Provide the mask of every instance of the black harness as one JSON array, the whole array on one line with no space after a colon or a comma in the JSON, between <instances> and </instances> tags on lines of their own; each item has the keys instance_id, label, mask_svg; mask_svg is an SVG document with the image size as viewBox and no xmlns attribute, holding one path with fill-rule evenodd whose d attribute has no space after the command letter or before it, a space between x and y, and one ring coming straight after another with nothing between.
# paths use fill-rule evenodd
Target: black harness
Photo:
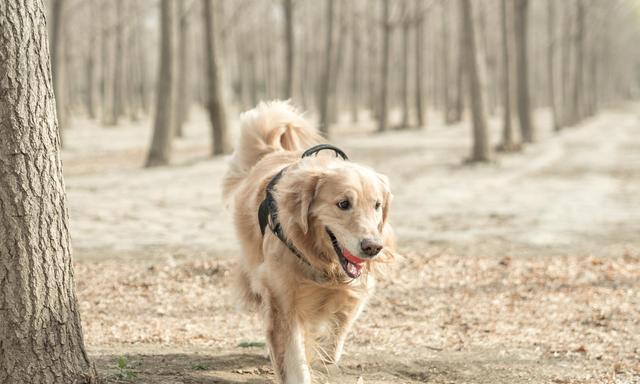
<instances>
[{"instance_id":1,"label":"black harness","mask_svg":"<svg viewBox=\"0 0 640 384\"><path fill-rule=\"evenodd\" d=\"M264 236L267 224L274 235L278 237L300 261L310 267L312 266L302 254L286 237L284 233L281 225L278 219L278 207L275 199L273 195L273 191L276 185L285 172L288 167L282 169L271 179L266 188L266 196L259 206L258 215L259 224L262 235ZM347 156L341 149L329 144L319 144L308 149L302 154L301 158L309 157L323 150L331 150L335 152L336 157L340 157L345 160L349 160Z\"/></svg>"}]
</instances>

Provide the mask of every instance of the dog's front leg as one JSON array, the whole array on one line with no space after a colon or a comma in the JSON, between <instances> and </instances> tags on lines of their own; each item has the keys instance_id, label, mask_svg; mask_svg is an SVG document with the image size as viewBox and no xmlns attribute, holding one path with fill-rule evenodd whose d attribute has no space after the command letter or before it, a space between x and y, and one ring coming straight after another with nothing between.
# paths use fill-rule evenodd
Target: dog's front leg
<instances>
[{"instance_id":1,"label":"dog's front leg","mask_svg":"<svg viewBox=\"0 0 640 384\"><path fill-rule=\"evenodd\" d=\"M285 312L278 302L271 297L266 307L265 321L266 319L267 338L269 346L270 356L275 371L280 381L285 384L311 384L311 377L309 368L305 353L303 329L293 314Z\"/></svg>"},{"instance_id":2,"label":"dog's front leg","mask_svg":"<svg viewBox=\"0 0 640 384\"><path fill-rule=\"evenodd\" d=\"M361 313L366 303L366 299L363 299L354 305L353 307L341 312L336 315L334 333L332 358L334 365L338 363L342 355L346 339L355 321Z\"/></svg>"}]
</instances>

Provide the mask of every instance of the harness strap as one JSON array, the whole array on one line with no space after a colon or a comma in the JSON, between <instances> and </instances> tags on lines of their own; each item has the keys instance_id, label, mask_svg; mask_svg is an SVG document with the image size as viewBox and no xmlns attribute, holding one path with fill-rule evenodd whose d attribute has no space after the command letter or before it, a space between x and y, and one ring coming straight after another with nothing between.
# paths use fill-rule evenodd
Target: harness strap
<instances>
[{"instance_id":1,"label":"harness strap","mask_svg":"<svg viewBox=\"0 0 640 384\"><path fill-rule=\"evenodd\" d=\"M276 185L283 175L288 167L285 167L275 174L266 187L266 194L265 198L261 203L258 210L258 220L261 232L264 237L267 225L275 236L276 235L301 262L313 269L313 267L297 248L286 238L281 225L278 219L278 210L277 203L273 195L273 191ZM309 157L323 150L331 150L335 152L336 157L340 157L344 160L348 160L347 156L341 149L329 144L319 144L308 149L302 154L301 158Z\"/></svg>"}]
</instances>

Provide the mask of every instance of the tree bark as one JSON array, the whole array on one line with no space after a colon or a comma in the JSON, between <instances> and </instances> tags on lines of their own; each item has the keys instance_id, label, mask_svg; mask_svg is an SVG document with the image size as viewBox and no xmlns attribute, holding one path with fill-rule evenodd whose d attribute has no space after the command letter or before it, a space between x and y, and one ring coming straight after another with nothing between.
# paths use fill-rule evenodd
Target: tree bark
<instances>
[{"instance_id":1,"label":"tree bark","mask_svg":"<svg viewBox=\"0 0 640 384\"><path fill-rule=\"evenodd\" d=\"M294 68L295 46L293 4L293 0L282 0L285 19L285 79L283 93L284 99L289 99L293 96L294 78Z\"/></svg>"},{"instance_id":2,"label":"tree bark","mask_svg":"<svg viewBox=\"0 0 640 384\"><path fill-rule=\"evenodd\" d=\"M320 132L327 136L329 135L329 121L330 85L332 70L333 35L334 21L334 0L327 0L327 8L326 19L327 29L325 39L324 66L320 86L320 104L319 108L320 118L319 122L320 128Z\"/></svg>"},{"instance_id":3,"label":"tree bark","mask_svg":"<svg viewBox=\"0 0 640 384\"><path fill-rule=\"evenodd\" d=\"M96 382L84 345L78 304L76 298L68 222L68 215L59 149L60 142L55 105L43 2L31 0L5 0L0 3L0 269L0 383L7 384L39 383L50 384Z\"/></svg>"},{"instance_id":4,"label":"tree bark","mask_svg":"<svg viewBox=\"0 0 640 384\"><path fill-rule=\"evenodd\" d=\"M66 118L66 92L64 74L64 47L63 34L65 18L64 12L65 0L52 0L51 4L52 8L51 43L51 62L53 82L53 89L56 99L56 111L58 122L58 128L60 131L61 145L64 145L64 132L67 123Z\"/></svg>"},{"instance_id":5,"label":"tree bark","mask_svg":"<svg viewBox=\"0 0 640 384\"><path fill-rule=\"evenodd\" d=\"M176 125L175 134L178 137L183 137L183 127L188 118L190 106L190 100L188 66L190 39L189 24L190 26L189 11L184 0L178 0L178 7L179 26L178 41L178 60L177 77L178 75L177 85L178 89Z\"/></svg>"},{"instance_id":6,"label":"tree bark","mask_svg":"<svg viewBox=\"0 0 640 384\"><path fill-rule=\"evenodd\" d=\"M466 76L472 115L473 135L473 146L471 156L469 160L472 162L483 162L490 161L491 157L491 151L489 143L484 101L484 96L482 88L483 84L478 59L477 45L475 39L473 13L471 0L460 0L461 19L463 26L464 50L465 55L464 60L466 72Z\"/></svg>"},{"instance_id":7,"label":"tree bark","mask_svg":"<svg viewBox=\"0 0 640 384\"><path fill-rule=\"evenodd\" d=\"M382 47L382 58L380 79L381 79L379 108L378 119L378 132L383 132L387 130L388 116L388 91L389 75L390 53L391 26L390 15L390 0L383 0L382 19L383 26Z\"/></svg>"},{"instance_id":8,"label":"tree bark","mask_svg":"<svg viewBox=\"0 0 640 384\"><path fill-rule=\"evenodd\" d=\"M501 26L502 60L502 94L503 116L502 142L500 145L500 149L504 151L509 151L514 149L515 145L513 137L511 110L510 66L509 53L509 36L508 23L507 0L501 0L500 9L501 7Z\"/></svg>"},{"instance_id":9,"label":"tree bark","mask_svg":"<svg viewBox=\"0 0 640 384\"><path fill-rule=\"evenodd\" d=\"M207 101L208 105L207 107L212 128L212 150L211 152L213 156L220 155L230 152L231 148L228 132L226 108L222 85L223 78L221 73L222 69L220 53L217 40L215 13L213 7L212 0L203 0L204 11L203 14L203 20L205 39L206 65L208 97Z\"/></svg>"},{"instance_id":10,"label":"tree bark","mask_svg":"<svg viewBox=\"0 0 640 384\"><path fill-rule=\"evenodd\" d=\"M425 124L423 91L424 83L423 69L424 57L424 45L423 41L424 37L424 23L425 13L423 2L422 0L415 0L415 13L417 16L415 32L415 77L416 81L415 88L416 116L417 128L422 128Z\"/></svg>"},{"instance_id":11,"label":"tree bark","mask_svg":"<svg viewBox=\"0 0 640 384\"><path fill-rule=\"evenodd\" d=\"M330 124L336 123L339 119L339 109L338 102L340 95L338 87L339 87L341 75L343 71L344 53L346 44L347 28L348 20L346 16L348 12L344 10L350 3L344 2L337 10L339 27L337 35L337 44L330 79L329 116L329 120Z\"/></svg>"},{"instance_id":12,"label":"tree bark","mask_svg":"<svg viewBox=\"0 0 640 384\"><path fill-rule=\"evenodd\" d=\"M516 42L517 97L518 115L522 140L525 143L530 143L534 141L534 129L532 121L529 85L528 60L528 0L515 0L514 8L515 12L514 23Z\"/></svg>"},{"instance_id":13,"label":"tree bark","mask_svg":"<svg viewBox=\"0 0 640 384\"><path fill-rule=\"evenodd\" d=\"M551 112L552 126L554 131L559 131L560 129L559 121L558 117L555 92L555 72L554 68L555 59L554 61L555 53L555 4L554 0L547 0L547 67L549 102Z\"/></svg>"},{"instance_id":14,"label":"tree bark","mask_svg":"<svg viewBox=\"0 0 640 384\"><path fill-rule=\"evenodd\" d=\"M175 121L176 77L175 54L175 7L174 0L161 0L161 33L160 40L161 44L156 96L156 106L154 122L154 127L151 145L146 162L146 167L160 166L170 164L171 146Z\"/></svg>"}]
</instances>

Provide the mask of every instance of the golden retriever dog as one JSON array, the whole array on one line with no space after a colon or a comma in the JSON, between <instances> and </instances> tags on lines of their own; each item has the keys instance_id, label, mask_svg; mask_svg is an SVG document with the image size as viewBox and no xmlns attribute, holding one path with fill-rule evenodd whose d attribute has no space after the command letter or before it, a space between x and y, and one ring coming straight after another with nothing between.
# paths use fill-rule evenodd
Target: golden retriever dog
<instances>
[{"instance_id":1,"label":"golden retriever dog","mask_svg":"<svg viewBox=\"0 0 640 384\"><path fill-rule=\"evenodd\" d=\"M325 361L335 363L339 361L348 332L360 314L374 287L374 278L381 266L393 259L393 235L388 219L391 195L387 178L371 169L339 157L344 153L334 147L316 147L303 157L303 151L324 141L288 102L274 101L260 105L241 115L241 133L224 181L223 191L226 200L232 205L235 228L241 244L242 254L237 270L239 291L246 301L261 312L271 361L278 378L283 383L311 383L310 360L317 351Z\"/></svg>"}]
</instances>

